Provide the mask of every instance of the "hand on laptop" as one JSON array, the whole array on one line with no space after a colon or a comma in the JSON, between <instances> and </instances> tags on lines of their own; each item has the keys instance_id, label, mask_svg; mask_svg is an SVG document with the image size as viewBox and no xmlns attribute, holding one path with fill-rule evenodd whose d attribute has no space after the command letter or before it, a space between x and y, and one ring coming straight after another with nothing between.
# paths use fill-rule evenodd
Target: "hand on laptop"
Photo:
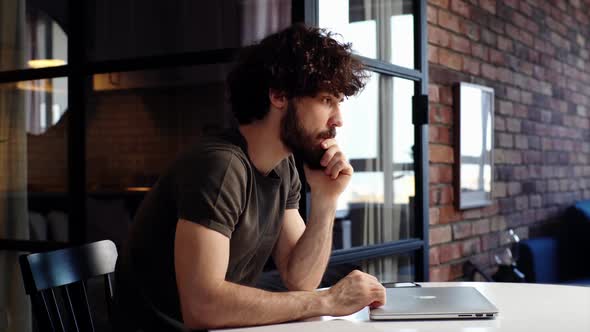
<instances>
[{"instance_id":1,"label":"hand on laptop","mask_svg":"<svg viewBox=\"0 0 590 332\"><path fill-rule=\"evenodd\" d=\"M328 315L335 316L343 316L352 314L360 310L366 306L373 308L384 305L386 300L386 293L385 289L379 281L373 276L357 270L354 270L327 291L329 311Z\"/></svg>"}]
</instances>

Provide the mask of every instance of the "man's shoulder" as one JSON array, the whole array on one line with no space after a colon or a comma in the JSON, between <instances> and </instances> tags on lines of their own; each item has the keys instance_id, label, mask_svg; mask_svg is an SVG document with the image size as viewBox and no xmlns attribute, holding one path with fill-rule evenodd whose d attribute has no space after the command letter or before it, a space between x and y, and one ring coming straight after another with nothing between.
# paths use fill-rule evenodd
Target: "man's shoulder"
<instances>
[{"instance_id":1,"label":"man's shoulder","mask_svg":"<svg viewBox=\"0 0 590 332\"><path fill-rule=\"evenodd\" d=\"M207 136L202 138L179 156L174 164L173 169L184 168L199 169L203 170L210 169L225 169L229 167L244 169L249 169L249 164L248 157L244 152L240 145L233 141L222 136Z\"/></svg>"}]
</instances>

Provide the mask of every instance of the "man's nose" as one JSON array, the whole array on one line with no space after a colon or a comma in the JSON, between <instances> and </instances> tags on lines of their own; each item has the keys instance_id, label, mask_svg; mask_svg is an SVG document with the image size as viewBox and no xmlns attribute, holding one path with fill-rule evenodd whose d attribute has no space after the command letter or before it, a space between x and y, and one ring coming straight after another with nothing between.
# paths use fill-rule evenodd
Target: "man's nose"
<instances>
[{"instance_id":1,"label":"man's nose","mask_svg":"<svg viewBox=\"0 0 590 332\"><path fill-rule=\"evenodd\" d=\"M328 126L331 127L341 127L343 123L340 110L338 109L332 116L329 120Z\"/></svg>"}]
</instances>

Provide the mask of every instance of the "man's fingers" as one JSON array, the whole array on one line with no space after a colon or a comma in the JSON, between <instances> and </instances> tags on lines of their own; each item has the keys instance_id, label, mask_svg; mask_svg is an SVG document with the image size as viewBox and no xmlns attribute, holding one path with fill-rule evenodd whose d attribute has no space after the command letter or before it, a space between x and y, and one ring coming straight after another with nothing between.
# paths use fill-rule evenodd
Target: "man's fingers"
<instances>
[{"instance_id":1,"label":"man's fingers","mask_svg":"<svg viewBox=\"0 0 590 332\"><path fill-rule=\"evenodd\" d=\"M321 144L322 148L327 149L332 146L337 144L337 142L335 138L331 138L324 140Z\"/></svg>"},{"instance_id":2,"label":"man's fingers","mask_svg":"<svg viewBox=\"0 0 590 332\"><path fill-rule=\"evenodd\" d=\"M325 167L327 167L334 158L338 158L344 156L337 145L333 145L325 151L320 161L320 164Z\"/></svg>"}]
</instances>

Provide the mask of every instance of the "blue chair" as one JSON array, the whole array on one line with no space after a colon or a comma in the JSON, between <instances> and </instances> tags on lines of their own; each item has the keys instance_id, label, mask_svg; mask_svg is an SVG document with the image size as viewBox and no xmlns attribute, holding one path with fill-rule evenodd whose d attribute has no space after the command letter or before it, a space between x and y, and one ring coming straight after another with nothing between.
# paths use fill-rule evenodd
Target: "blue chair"
<instances>
[{"instance_id":1,"label":"blue chair","mask_svg":"<svg viewBox=\"0 0 590 332\"><path fill-rule=\"evenodd\" d=\"M566 211L563 222L555 235L529 239L520 242L518 246L519 250L518 268L524 273L526 282L540 283L563 284L590 286L590 264L585 258L590 249L590 200L578 201L572 208Z\"/></svg>"}]
</instances>

